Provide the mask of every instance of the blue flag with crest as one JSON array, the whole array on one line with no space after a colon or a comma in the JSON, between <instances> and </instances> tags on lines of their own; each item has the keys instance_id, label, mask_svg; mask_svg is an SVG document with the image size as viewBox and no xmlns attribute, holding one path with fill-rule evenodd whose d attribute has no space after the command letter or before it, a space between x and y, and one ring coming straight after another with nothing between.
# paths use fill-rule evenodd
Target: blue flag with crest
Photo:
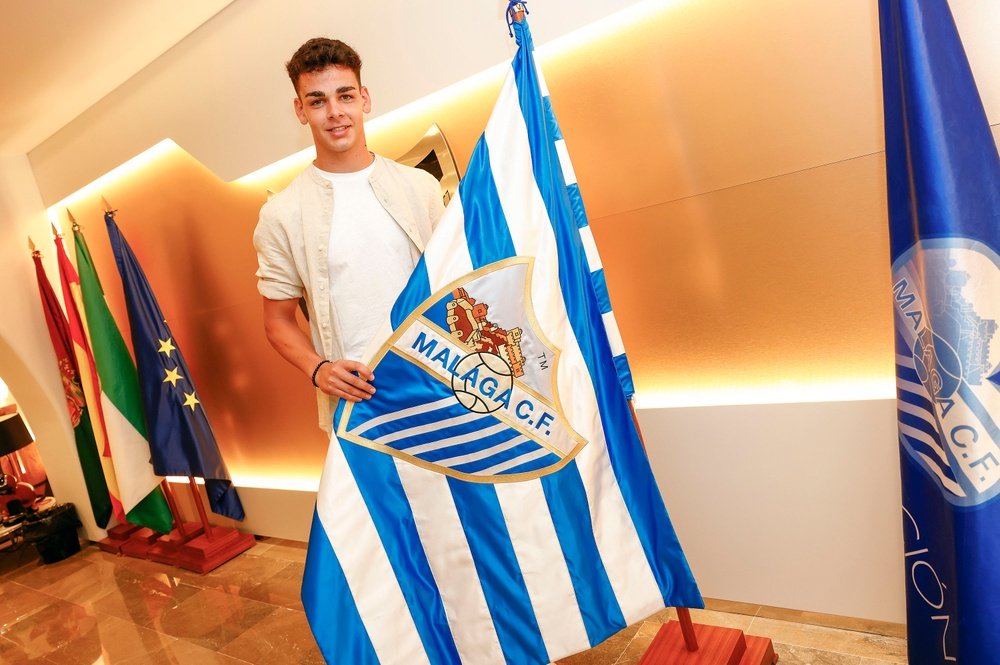
<instances>
[{"instance_id":1,"label":"blue flag with crest","mask_svg":"<svg viewBox=\"0 0 1000 665\"><path fill-rule=\"evenodd\" d=\"M879 0L896 350L897 396L902 483L909 663L922 665L953 663L983 665L1000 660L1000 445L1000 191L1000 157L946 0Z\"/></svg>"},{"instance_id":2,"label":"blue flag with crest","mask_svg":"<svg viewBox=\"0 0 1000 665\"><path fill-rule=\"evenodd\" d=\"M193 383L193 379L142 269L114 219L113 213L109 212L104 217L124 291L147 425L154 472L161 476L186 476L203 478L212 512L237 520L244 520L244 509L223 461L213 432Z\"/></svg>"},{"instance_id":3,"label":"blue flag with crest","mask_svg":"<svg viewBox=\"0 0 1000 665\"><path fill-rule=\"evenodd\" d=\"M488 124L474 151L465 176L384 327L364 359L373 370L377 391L369 401L339 404L314 516L302 589L304 607L321 651L329 662L400 664L543 664L592 647L624 627L668 606L702 607L702 601L666 511L632 420L607 323L608 305L597 289L603 277L588 254L567 161L545 88L536 68L528 26L513 24L519 46Z\"/></svg>"}]
</instances>

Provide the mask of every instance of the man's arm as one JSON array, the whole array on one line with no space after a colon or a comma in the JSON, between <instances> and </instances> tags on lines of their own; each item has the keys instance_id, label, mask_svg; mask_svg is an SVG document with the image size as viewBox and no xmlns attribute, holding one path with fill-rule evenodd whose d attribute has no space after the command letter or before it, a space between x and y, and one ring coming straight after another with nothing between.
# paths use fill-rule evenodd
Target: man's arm
<instances>
[{"instance_id":1,"label":"man's arm","mask_svg":"<svg viewBox=\"0 0 1000 665\"><path fill-rule=\"evenodd\" d=\"M296 317L298 299L274 300L263 297L263 314L265 333L270 344L284 359L310 377L318 364L324 360L314 349L311 340L298 324ZM368 382L374 380L374 375L368 367L359 362L342 359L324 363L315 376L315 384L326 394L353 402L369 399L376 389Z\"/></svg>"}]
</instances>

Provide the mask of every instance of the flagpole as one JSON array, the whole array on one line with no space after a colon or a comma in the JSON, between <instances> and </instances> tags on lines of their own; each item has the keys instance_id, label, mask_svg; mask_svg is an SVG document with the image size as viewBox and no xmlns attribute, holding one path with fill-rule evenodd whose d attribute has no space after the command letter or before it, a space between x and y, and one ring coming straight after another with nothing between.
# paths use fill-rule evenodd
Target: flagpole
<instances>
[{"instance_id":1,"label":"flagpole","mask_svg":"<svg viewBox=\"0 0 1000 665\"><path fill-rule=\"evenodd\" d=\"M161 486L178 530L182 538L186 539L188 534L183 517L180 513L177 505L175 497L167 479L162 479Z\"/></svg>"},{"instance_id":2,"label":"flagpole","mask_svg":"<svg viewBox=\"0 0 1000 665\"><path fill-rule=\"evenodd\" d=\"M214 539L208 520L207 516L195 478L190 475L188 478L194 502L198 511L204 530L205 536L208 541L213 541Z\"/></svg>"}]
</instances>

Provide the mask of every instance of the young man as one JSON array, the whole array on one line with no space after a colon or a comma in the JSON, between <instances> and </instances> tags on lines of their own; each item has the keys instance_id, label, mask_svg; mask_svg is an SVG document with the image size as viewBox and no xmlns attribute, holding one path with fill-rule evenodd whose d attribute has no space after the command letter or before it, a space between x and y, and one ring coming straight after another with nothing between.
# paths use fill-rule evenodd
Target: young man
<instances>
[{"instance_id":1,"label":"young man","mask_svg":"<svg viewBox=\"0 0 1000 665\"><path fill-rule=\"evenodd\" d=\"M353 49L341 41L315 37L301 46L285 66L297 94L293 106L300 123L310 126L317 156L313 164L263 206L253 238L258 257L258 289L263 297L264 329L270 343L281 356L302 371L318 389L320 427L329 432L336 399L355 401L369 398L375 390L372 371L358 360L381 325L415 265L443 210L441 191L436 179L426 172L401 165L367 151L363 115L371 110L371 97L360 77L361 59ZM310 336L295 321L299 298L304 296L308 307Z\"/></svg>"}]
</instances>

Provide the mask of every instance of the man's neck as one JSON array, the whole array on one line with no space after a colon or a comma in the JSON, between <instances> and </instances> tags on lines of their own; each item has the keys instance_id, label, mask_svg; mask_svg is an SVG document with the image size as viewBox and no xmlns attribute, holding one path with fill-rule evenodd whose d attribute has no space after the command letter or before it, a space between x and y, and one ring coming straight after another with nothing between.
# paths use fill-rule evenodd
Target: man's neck
<instances>
[{"instance_id":1,"label":"man's neck","mask_svg":"<svg viewBox=\"0 0 1000 665\"><path fill-rule=\"evenodd\" d=\"M372 164L374 160L374 154L366 150L356 155L340 154L329 156L317 156L313 163L318 168L324 171L332 173L351 173L363 170Z\"/></svg>"}]
</instances>

